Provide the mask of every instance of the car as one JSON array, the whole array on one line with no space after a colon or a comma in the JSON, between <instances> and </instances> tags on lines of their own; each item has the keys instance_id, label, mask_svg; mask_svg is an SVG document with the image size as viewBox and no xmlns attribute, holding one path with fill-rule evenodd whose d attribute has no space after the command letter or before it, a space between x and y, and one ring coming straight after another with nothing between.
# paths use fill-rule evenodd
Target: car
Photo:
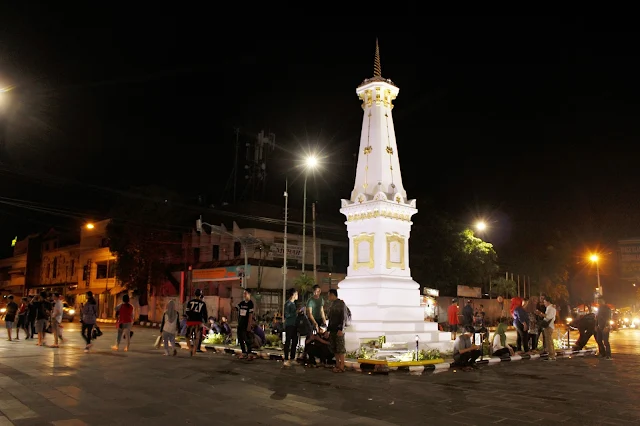
<instances>
[{"instance_id":1,"label":"car","mask_svg":"<svg viewBox=\"0 0 640 426\"><path fill-rule=\"evenodd\" d=\"M63 321L66 320L69 322L73 322L75 318L76 310L67 303L63 303Z\"/></svg>"}]
</instances>

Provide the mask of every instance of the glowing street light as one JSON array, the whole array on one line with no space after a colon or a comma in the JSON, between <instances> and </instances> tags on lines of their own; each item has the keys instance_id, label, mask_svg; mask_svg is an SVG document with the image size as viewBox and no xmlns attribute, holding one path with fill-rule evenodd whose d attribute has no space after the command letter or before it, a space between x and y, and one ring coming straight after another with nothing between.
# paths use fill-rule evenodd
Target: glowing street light
<instances>
[{"instance_id":1,"label":"glowing street light","mask_svg":"<svg viewBox=\"0 0 640 426\"><path fill-rule=\"evenodd\" d=\"M305 160L305 176L304 180L303 201L303 224L302 247L302 260L301 273L304 274L305 273L306 253L306 216L307 194L307 179L309 174L308 172L313 170L317 167L318 163L318 158L313 154L308 156Z\"/></svg>"},{"instance_id":2,"label":"glowing street light","mask_svg":"<svg viewBox=\"0 0 640 426\"><path fill-rule=\"evenodd\" d=\"M95 225L92 223L88 223L85 225L86 229L89 229L90 230L95 228Z\"/></svg>"},{"instance_id":3,"label":"glowing street light","mask_svg":"<svg viewBox=\"0 0 640 426\"><path fill-rule=\"evenodd\" d=\"M479 231L485 231L487 227L486 223L484 221L480 221L476 223L476 229Z\"/></svg>"},{"instance_id":4,"label":"glowing street light","mask_svg":"<svg viewBox=\"0 0 640 426\"><path fill-rule=\"evenodd\" d=\"M599 269L599 256L596 254L591 254L589 258L591 262L595 263L596 267L597 276L598 290L599 294L603 296L603 289L601 285Z\"/></svg>"}]
</instances>

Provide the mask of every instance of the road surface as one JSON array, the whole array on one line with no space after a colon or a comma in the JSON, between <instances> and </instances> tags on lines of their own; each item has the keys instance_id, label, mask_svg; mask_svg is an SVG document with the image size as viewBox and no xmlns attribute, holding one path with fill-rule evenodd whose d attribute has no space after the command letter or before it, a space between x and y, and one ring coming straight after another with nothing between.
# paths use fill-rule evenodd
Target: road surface
<instances>
[{"instance_id":1,"label":"road surface","mask_svg":"<svg viewBox=\"0 0 640 426\"><path fill-rule=\"evenodd\" d=\"M626 330L612 334L614 361L600 360L594 357L561 359L556 362L524 361L487 366L469 373L454 372L417 376L397 372L381 377L352 372L335 374L325 369L283 368L280 362L261 360L250 362L238 360L229 355L206 353L190 358L184 349L175 357L166 357L152 347L157 330L136 328L130 353L110 351L116 333L113 325L104 326L105 335L98 340L93 353L83 353L78 324L65 324L65 342L61 348L37 347L33 341L0 341L0 425L55 425L59 426L108 425L214 424L219 425L421 425L479 425L521 423L612 424L639 424L640 418L640 370L637 366L640 349L640 330Z\"/></svg>"}]
</instances>

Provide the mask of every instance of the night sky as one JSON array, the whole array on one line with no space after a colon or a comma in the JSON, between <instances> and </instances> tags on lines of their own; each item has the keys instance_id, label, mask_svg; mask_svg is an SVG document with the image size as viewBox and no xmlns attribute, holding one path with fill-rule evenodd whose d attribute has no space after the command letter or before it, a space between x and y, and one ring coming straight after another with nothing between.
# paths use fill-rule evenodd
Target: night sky
<instances>
[{"instance_id":1,"label":"night sky","mask_svg":"<svg viewBox=\"0 0 640 426\"><path fill-rule=\"evenodd\" d=\"M401 89L393 111L404 183L409 197L428 201L462 221L489 218L495 243L524 250L530 237L559 229L586 247L611 247L617 238L639 236L638 158L640 74L635 34L622 32L626 26L581 18L431 17L422 19L415 32L363 31L353 18L306 25L265 20L229 30L220 19L208 22L181 13L143 18L104 17L88 10L86 19L60 11L21 11L0 32L0 82L15 86L9 103L2 106L2 123L10 167L22 166L28 175L19 178L5 169L0 175L5 196L67 207L77 212L104 211L108 189L154 184L176 190L188 197L202 195L214 205L231 197L222 193L233 166L234 128L239 127L241 146L262 130L276 135L276 148L268 165L269 198L280 204L285 175L292 181L292 203L302 196L296 161L307 152L322 152L324 167L309 191L323 211L338 211L340 198L348 197L353 186L354 154L358 149L362 112L354 90L362 80L372 76L375 39L379 38L383 76L392 79ZM34 213L0 204L0 242L34 228ZM45 172L72 182L35 178ZM240 172L239 192L245 185Z\"/></svg>"}]
</instances>

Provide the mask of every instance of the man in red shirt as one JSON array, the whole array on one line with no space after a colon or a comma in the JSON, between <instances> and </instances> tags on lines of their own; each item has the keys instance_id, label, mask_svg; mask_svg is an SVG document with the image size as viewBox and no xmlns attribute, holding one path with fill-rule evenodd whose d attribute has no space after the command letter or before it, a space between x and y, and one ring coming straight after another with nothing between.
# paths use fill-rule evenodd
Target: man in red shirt
<instances>
[{"instance_id":1,"label":"man in red shirt","mask_svg":"<svg viewBox=\"0 0 640 426\"><path fill-rule=\"evenodd\" d=\"M117 318L117 339L116 344L111 348L116 351L119 350L120 342L124 333L127 342L124 351L127 352L129 348L132 333L131 331L133 323L133 315L134 311L133 307L129 302L129 296L125 294L122 299L122 304L118 308L116 312Z\"/></svg>"},{"instance_id":2,"label":"man in red shirt","mask_svg":"<svg viewBox=\"0 0 640 426\"><path fill-rule=\"evenodd\" d=\"M450 329L449 331L452 333L452 340L455 340L458 328L459 322L458 317L459 309L456 303L456 299L452 299L451 304L449 307L447 312L448 316L448 321Z\"/></svg>"}]
</instances>

